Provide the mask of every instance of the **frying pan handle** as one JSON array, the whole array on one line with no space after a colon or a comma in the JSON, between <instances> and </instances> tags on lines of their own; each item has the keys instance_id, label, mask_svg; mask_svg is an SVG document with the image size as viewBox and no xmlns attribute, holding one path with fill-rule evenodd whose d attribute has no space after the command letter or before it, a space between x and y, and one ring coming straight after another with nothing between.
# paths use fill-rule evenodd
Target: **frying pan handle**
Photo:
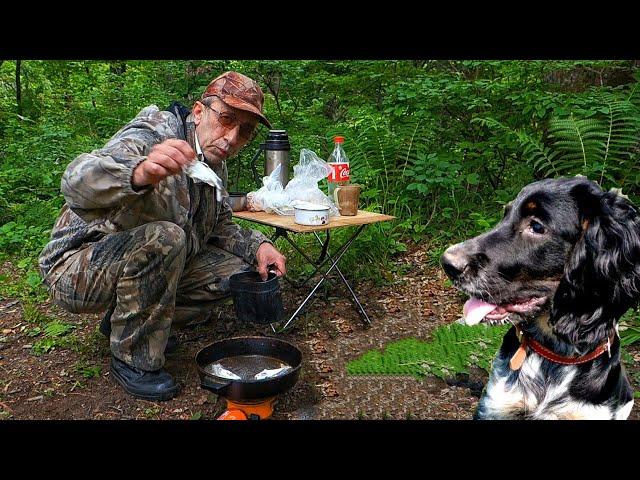
<instances>
[{"instance_id":1,"label":"frying pan handle","mask_svg":"<svg viewBox=\"0 0 640 480\"><path fill-rule=\"evenodd\" d=\"M218 392L224 388L231 384L231 380L224 382L220 382L216 381L209 377L203 377L201 380L201 386L206 389L212 390Z\"/></svg>"}]
</instances>

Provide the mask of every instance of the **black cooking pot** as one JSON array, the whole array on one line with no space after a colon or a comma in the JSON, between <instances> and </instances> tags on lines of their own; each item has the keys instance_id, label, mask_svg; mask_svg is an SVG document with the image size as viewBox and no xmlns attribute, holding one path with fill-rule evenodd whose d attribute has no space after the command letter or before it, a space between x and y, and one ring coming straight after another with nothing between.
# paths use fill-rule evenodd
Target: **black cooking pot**
<instances>
[{"instance_id":1,"label":"black cooking pot","mask_svg":"<svg viewBox=\"0 0 640 480\"><path fill-rule=\"evenodd\" d=\"M263 281L259 273L254 271L248 271L232 275L229 280L230 290L236 314L240 321L261 324L278 323L284 318L284 312L278 277L274 272L269 272L267 281Z\"/></svg>"},{"instance_id":2,"label":"black cooking pot","mask_svg":"<svg viewBox=\"0 0 640 480\"><path fill-rule=\"evenodd\" d=\"M232 401L249 401L270 398L286 391L293 387L298 379L302 362L302 354L298 348L286 341L270 337L238 337L217 341L203 348L197 353L195 358L202 387ZM272 357L292 367L285 373L274 377L257 380L235 380L217 376L206 370L205 366L225 358L250 355L258 355Z\"/></svg>"}]
</instances>

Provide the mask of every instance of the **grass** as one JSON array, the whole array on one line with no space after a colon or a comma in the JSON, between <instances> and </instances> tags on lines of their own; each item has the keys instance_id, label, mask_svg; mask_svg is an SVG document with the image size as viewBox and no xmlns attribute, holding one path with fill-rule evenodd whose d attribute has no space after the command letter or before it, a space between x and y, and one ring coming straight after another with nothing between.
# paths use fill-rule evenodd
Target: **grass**
<instances>
[{"instance_id":1,"label":"grass","mask_svg":"<svg viewBox=\"0 0 640 480\"><path fill-rule=\"evenodd\" d=\"M35 257L29 257L23 258L17 255L6 255L0 251L0 262L6 261L17 268L10 273L0 273L0 300L10 298L21 300L24 303L40 303L47 299L48 295L46 288L42 284L42 279L37 269L37 261Z\"/></svg>"},{"instance_id":2,"label":"grass","mask_svg":"<svg viewBox=\"0 0 640 480\"><path fill-rule=\"evenodd\" d=\"M68 348L73 346L78 340L75 335L69 335L76 327L70 324L64 323L50 317L43 316L38 318L40 322L40 327L35 327L42 331L43 337L34 343L32 349L33 353L38 356L47 353L56 348Z\"/></svg>"},{"instance_id":3,"label":"grass","mask_svg":"<svg viewBox=\"0 0 640 480\"><path fill-rule=\"evenodd\" d=\"M159 407L152 407L144 409L144 413L145 417L150 419L153 418L157 418L161 410Z\"/></svg>"},{"instance_id":4,"label":"grass","mask_svg":"<svg viewBox=\"0 0 640 480\"><path fill-rule=\"evenodd\" d=\"M74 367L75 371L80 374L87 379L100 376L102 371L102 366L98 365L91 364L86 361L82 359L77 361Z\"/></svg>"}]
</instances>

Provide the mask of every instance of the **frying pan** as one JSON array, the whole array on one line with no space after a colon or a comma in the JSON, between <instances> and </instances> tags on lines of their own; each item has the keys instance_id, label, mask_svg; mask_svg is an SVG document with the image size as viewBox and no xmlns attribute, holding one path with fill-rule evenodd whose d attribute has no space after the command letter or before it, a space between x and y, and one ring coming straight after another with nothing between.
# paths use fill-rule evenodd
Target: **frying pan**
<instances>
[{"instance_id":1,"label":"frying pan","mask_svg":"<svg viewBox=\"0 0 640 480\"><path fill-rule=\"evenodd\" d=\"M217 341L203 348L197 353L195 358L202 387L232 401L250 401L269 398L289 390L298 380L302 362L302 354L299 349L290 343L283 340L269 337L236 337ZM208 365L224 358L245 355L261 355L275 358L293 367L287 373L273 377L259 380L247 379L235 380L215 375L204 369Z\"/></svg>"}]
</instances>

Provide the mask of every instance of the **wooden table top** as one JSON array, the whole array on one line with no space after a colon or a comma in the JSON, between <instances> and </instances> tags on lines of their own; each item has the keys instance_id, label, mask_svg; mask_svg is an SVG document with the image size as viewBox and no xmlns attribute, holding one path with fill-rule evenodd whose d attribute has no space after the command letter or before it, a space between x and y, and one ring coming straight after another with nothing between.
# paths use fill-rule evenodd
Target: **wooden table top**
<instances>
[{"instance_id":1,"label":"wooden table top","mask_svg":"<svg viewBox=\"0 0 640 480\"><path fill-rule=\"evenodd\" d=\"M283 216L273 213L268 213L263 211L257 212L245 211L233 212L233 216L237 218L251 221L274 227L278 227L290 231L297 233L304 233L318 231L328 230L339 227L355 226L380 222L394 220L394 216L359 210L357 214L353 216L346 216L330 217L329 221L326 225L312 226L300 225L295 223L294 216Z\"/></svg>"}]
</instances>

